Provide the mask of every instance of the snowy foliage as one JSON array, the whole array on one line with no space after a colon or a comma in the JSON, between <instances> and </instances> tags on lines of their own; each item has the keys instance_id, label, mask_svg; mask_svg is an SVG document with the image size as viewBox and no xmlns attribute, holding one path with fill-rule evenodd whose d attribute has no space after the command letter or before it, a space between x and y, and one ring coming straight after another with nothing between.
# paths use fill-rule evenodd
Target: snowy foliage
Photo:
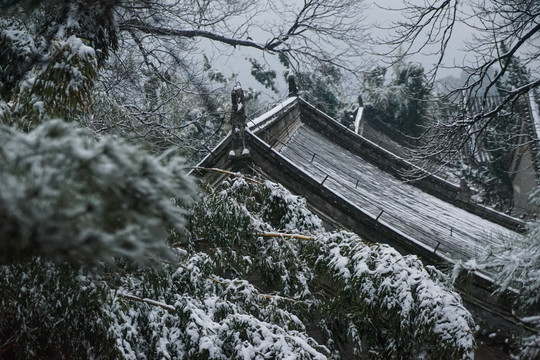
<instances>
[{"instance_id":1,"label":"snowy foliage","mask_svg":"<svg viewBox=\"0 0 540 360\"><path fill-rule=\"evenodd\" d=\"M50 339L64 339L54 348L55 356L75 358L126 359L172 359L176 358L207 359L260 358L293 359L360 358L367 355L371 358L408 359L473 358L472 324L470 315L462 306L458 295L450 291L442 275L412 257L403 257L387 246L365 244L356 235L346 232L327 233L322 227L320 220L307 209L303 199L293 196L280 186L269 182L256 186L243 178L211 191L194 206L188 219L189 243L175 245L176 261L149 268L140 268L121 261L114 268L104 267L99 275L87 276L85 271L36 259L15 265L0 267L4 297L0 314L0 343L11 344L6 350L28 359L33 354L46 354L53 345L40 329L50 329ZM304 235L296 237L274 235L277 230ZM90 344L84 340L85 335L101 341ZM77 331L82 339L69 337L69 331ZM43 322L39 330L32 330L37 320ZM16 304L39 303L37 308ZM84 311L85 323L75 316ZM47 281L39 280L40 267ZM83 303L78 302L83 296L89 299Z\"/></svg>"},{"instance_id":2,"label":"snowy foliage","mask_svg":"<svg viewBox=\"0 0 540 360\"><path fill-rule=\"evenodd\" d=\"M65 118L73 111L87 107L90 101L91 90L97 77L98 63L102 62L116 44L111 5L104 2L84 2L68 0L62 1L45 0L38 2L29 2L22 4L8 4L0 16L0 46L3 50L0 57L0 118L3 122L17 125L26 130L34 128L43 118L59 116Z\"/></svg>"},{"instance_id":3,"label":"snowy foliage","mask_svg":"<svg viewBox=\"0 0 540 360\"><path fill-rule=\"evenodd\" d=\"M226 279L215 275L215 261L203 253L188 256L175 271L172 266L159 276L160 287L152 289L145 283L138 287L128 284L130 292L150 297L174 306L175 311L167 311L165 308L136 303L128 303L120 298L110 310L115 321L112 326L112 330L117 339L117 346L126 359L136 359L141 352L149 358L232 359L250 359L260 357L278 359L288 358L305 359L326 359L327 350L306 334L304 325L298 317L284 308L281 297L262 294L257 288L245 280L237 279Z\"/></svg>"},{"instance_id":4,"label":"snowy foliage","mask_svg":"<svg viewBox=\"0 0 540 360\"><path fill-rule=\"evenodd\" d=\"M188 204L195 191L191 181L185 177L182 165L178 160L171 160L164 166L158 160L118 140L105 138L98 142L90 133L58 120L46 122L28 134L6 127L0 128L0 214L2 220L0 224L1 243L0 263L11 263L30 256L40 256L61 261L112 261L112 257L121 256L137 261L145 261L150 256L169 253L166 241L169 235L168 228L181 232L184 226L184 210L180 205Z\"/></svg>"},{"instance_id":5,"label":"snowy foliage","mask_svg":"<svg viewBox=\"0 0 540 360\"><path fill-rule=\"evenodd\" d=\"M430 90L422 65L418 63L401 61L395 63L393 77L389 84L384 84L385 69L378 67L365 75L364 84L368 114L372 117L390 125L394 129L408 136L417 137L423 134L426 129L426 118L428 110L428 99L430 95Z\"/></svg>"},{"instance_id":6,"label":"snowy foliage","mask_svg":"<svg viewBox=\"0 0 540 360\"><path fill-rule=\"evenodd\" d=\"M337 295L329 301L330 311L346 320L344 326L351 334L362 335L372 357L402 358L406 354L405 358L449 358L458 359L469 358L474 347L471 335L472 319L456 293L445 291L446 277L432 267L424 268L421 262L413 256L403 256L389 246L364 244L356 235L346 232L339 232L331 235L323 234L318 236L314 245L319 253L315 265L318 274L327 278L328 283L339 284ZM360 308L359 312L350 311ZM417 340L411 343L411 337ZM376 331L365 331L371 328ZM362 346L354 352L359 352Z\"/></svg>"},{"instance_id":7,"label":"snowy foliage","mask_svg":"<svg viewBox=\"0 0 540 360\"><path fill-rule=\"evenodd\" d=\"M159 349L158 344L169 344L168 353L173 358L173 351L187 351L190 357L205 356L212 359L244 357L255 358L257 354L278 358L290 356L294 358L345 357L350 348L357 356L368 353L375 358L437 358L448 356L455 358L471 358L474 346L471 329L473 321L456 294L447 290L443 276L432 269L425 270L419 261L411 257L404 258L387 246L366 245L353 234L343 232L330 234L322 229L320 221L307 210L303 199L293 196L280 186L267 182L261 187L239 179L203 199L195 208L189 226L194 243L173 275L174 281L164 281L175 284L174 296L142 291L125 286L126 290L140 297L154 298L174 306L176 315L182 308L183 324L175 327L176 346L167 338L152 338L152 349ZM313 234L311 240L264 236L263 232L277 229L291 233ZM127 324L142 324L147 316L133 310ZM162 308L147 311L162 313L159 324L176 317ZM122 351L126 353L135 346L131 343L123 345ZM316 317L321 328L313 333ZM166 332L154 330L153 334L171 334L170 329ZM351 277L348 266L355 271Z\"/></svg>"},{"instance_id":8,"label":"snowy foliage","mask_svg":"<svg viewBox=\"0 0 540 360\"><path fill-rule=\"evenodd\" d=\"M7 114L9 121L26 130L33 129L43 118L58 116L65 117L70 111L81 107L85 107L89 104L91 92L97 72L97 62L94 49L84 45L81 39L71 36L69 39L56 41L49 56L56 58L41 70L35 72L35 76L25 79L21 87L21 91L12 103L10 108L11 112Z\"/></svg>"},{"instance_id":9,"label":"snowy foliage","mask_svg":"<svg viewBox=\"0 0 540 360\"><path fill-rule=\"evenodd\" d=\"M500 286L500 293L512 287L519 295L515 297L516 305L522 310L519 314L524 322L530 326L537 329L537 333L523 340L520 356L523 359L537 359L540 355L540 238L540 223L537 219L530 225L524 240L506 239L500 246L492 248L489 254L481 263L482 268L495 269L496 279ZM530 195L534 204L538 209L540 205L540 188Z\"/></svg>"},{"instance_id":10,"label":"snowy foliage","mask_svg":"<svg viewBox=\"0 0 540 360\"><path fill-rule=\"evenodd\" d=\"M104 316L103 307L110 297L108 287L97 277L89 277L81 270L65 265L60 265L35 258L9 266L0 266L0 351L0 357L8 359L34 359L57 358L87 359L104 358L114 358L114 341L108 335L109 320Z\"/></svg>"},{"instance_id":11,"label":"snowy foliage","mask_svg":"<svg viewBox=\"0 0 540 360\"><path fill-rule=\"evenodd\" d=\"M142 146L150 152L158 154L173 147L192 164L197 163L209 150L214 147L228 130L226 117L230 100L229 90L234 78L226 78L209 65L207 58L202 65L200 59L191 63L172 64L168 67L165 75L145 68L145 58L131 49L122 48L100 69L100 80L93 95L93 102L87 111L78 115L77 120L101 134L121 136L127 140Z\"/></svg>"}]
</instances>

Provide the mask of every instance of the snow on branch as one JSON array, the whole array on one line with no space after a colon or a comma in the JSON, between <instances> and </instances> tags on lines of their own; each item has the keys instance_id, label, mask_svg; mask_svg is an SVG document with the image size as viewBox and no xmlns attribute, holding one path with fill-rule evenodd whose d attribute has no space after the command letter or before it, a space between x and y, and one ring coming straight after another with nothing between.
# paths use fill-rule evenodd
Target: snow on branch
<instances>
[{"instance_id":1,"label":"snow on branch","mask_svg":"<svg viewBox=\"0 0 540 360\"><path fill-rule=\"evenodd\" d=\"M179 233L183 232L185 209L179 204L190 204L194 191L194 185L184 173L183 164L175 158L164 164L134 147L109 137L97 142L91 133L59 120L54 120L41 125L27 135L7 127L0 127L0 215L3 220L0 224L0 232L7 240L1 243L0 263L12 263L32 254L60 261L111 262L113 257L125 257L132 260L146 262L153 256L170 256L170 251L166 241L169 235L167 229L173 229Z\"/></svg>"}]
</instances>

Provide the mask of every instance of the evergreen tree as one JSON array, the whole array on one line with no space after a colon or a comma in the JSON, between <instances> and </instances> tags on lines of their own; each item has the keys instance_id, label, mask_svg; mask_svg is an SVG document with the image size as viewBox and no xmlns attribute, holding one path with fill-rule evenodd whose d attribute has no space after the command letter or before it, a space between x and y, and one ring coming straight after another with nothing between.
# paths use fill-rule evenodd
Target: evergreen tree
<instances>
[{"instance_id":1,"label":"evergreen tree","mask_svg":"<svg viewBox=\"0 0 540 360\"><path fill-rule=\"evenodd\" d=\"M398 62L394 69L394 79L391 84L403 89L402 92L406 100L394 116L394 123L400 131L412 136L420 136L425 130L424 125L426 121L428 106L428 99L430 92L427 82L427 78L424 74L424 69L419 63L411 63L405 64Z\"/></svg>"},{"instance_id":2,"label":"evergreen tree","mask_svg":"<svg viewBox=\"0 0 540 360\"><path fill-rule=\"evenodd\" d=\"M539 35L540 2L533 0L516 1L498 0L483 1L467 0L449 0L445 1L429 0L420 4L407 0L405 5L396 7L395 11L406 15L404 21L394 22L393 31L385 43L393 48L387 53L396 61L410 54L427 53L432 56L435 49L437 54L437 60L429 71L431 83L436 81L438 70L449 66L462 70L466 74L457 86L445 90L443 96L449 99L464 99L478 101L481 105L476 107L473 114L456 113L453 118L446 121L434 121L431 125L431 136L427 138L424 146L414 156L419 166L431 165L440 166L442 162L452 161L456 153L469 151L470 139L482 138L483 131L492 131L489 126L496 116L508 112L507 107L540 86L540 81L537 60L540 54L537 44ZM453 31L464 24L471 30L469 42L464 42L463 48L464 54L463 61L456 63L453 59L455 55L455 38L459 31ZM504 90L497 102L506 106L490 106L492 91L506 82ZM528 77L525 70L517 68L516 58L519 54L521 63L531 68L530 76L526 82L521 81ZM508 144L514 143L515 133L506 138ZM511 86L508 81L514 82Z\"/></svg>"},{"instance_id":3,"label":"evergreen tree","mask_svg":"<svg viewBox=\"0 0 540 360\"><path fill-rule=\"evenodd\" d=\"M474 347L471 316L461 303L459 296L449 288L448 279L432 267L426 267L414 256L402 256L389 246L365 243L355 235L345 231L325 232L321 221L308 210L304 199L292 195L281 186L268 182L257 184L241 179L225 181L220 188L211 191L192 206L187 225L188 238L172 237L175 260L144 269L118 260L115 267L102 267L98 274L37 258L0 268L2 297L0 303L0 351L21 358L45 357L52 353L59 358L133 359L142 356L149 359L180 358L230 359L263 356L274 358L323 359L353 353L355 358L395 359L446 358L472 359Z\"/></svg>"},{"instance_id":4,"label":"evergreen tree","mask_svg":"<svg viewBox=\"0 0 540 360\"><path fill-rule=\"evenodd\" d=\"M342 75L338 69L331 65L322 65L315 68L313 72L296 72L295 76L300 93L310 102L320 110L332 117L341 121L342 114L341 113L345 106L345 104L340 98L341 93L340 88L342 79Z\"/></svg>"},{"instance_id":5,"label":"evergreen tree","mask_svg":"<svg viewBox=\"0 0 540 360\"><path fill-rule=\"evenodd\" d=\"M252 67L251 71L251 75L260 83L266 87L276 93L278 92L275 82L277 76L275 71L270 69L266 68L255 59L249 57L249 61Z\"/></svg>"},{"instance_id":6,"label":"evergreen tree","mask_svg":"<svg viewBox=\"0 0 540 360\"><path fill-rule=\"evenodd\" d=\"M384 86L387 67L377 66L373 69L365 72L363 77L364 87L368 90L376 88L380 88Z\"/></svg>"},{"instance_id":7,"label":"evergreen tree","mask_svg":"<svg viewBox=\"0 0 540 360\"><path fill-rule=\"evenodd\" d=\"M367 112L376 118L388 124L393 128L407 136L418 137L425 131L425 126L427 118L428 106L428 100L430 93L423 67L417 63L405 63L401 61L394 66L393 77L389 84L384 85L384 77L386 73L384 68L378 67L364 75L364 90L367 102L366 107Z\"/></svg>"},{"instance_id":8,"label":"evergreen tree","mask_svg":"<svg viewBox=\"0 0 540 360\"><path fill-rule=\"evenodd\" d=\"M352 111L347 111L347 102L344 98L342 88L343 75L339 68L330 63L324 63L316 66L309 70L294 70L288 57L284 54L280 54L279 59L281 63L286 69L284 76L287 81L290 75L294 76L295 81L298 91L298 95L303 97L323 112L337 120L345 124L350 121L349 116Z\"/></svg>"},{"instance_id":9,"label":"evergreen tree","mask_svg":"<svg viewBox=\"0 0 540 360\"><path fill-rule=\"evenodd\" d=\"M531 82L531 76L530 72L527 68L521 61L519 57L514 55L509 57L506 61L506 73L504 77L500 79L497 83L497 89L501 96L506 96L508 92L513 91L526 85ZM509 50L505 42L501 42L499 51L502 53L508 53Z\"/></svg>"},{"instance_id":10,"label":"evergreen tree","mask_svg":"<svg viewBox=\"0 0 540 360\"><path fill-rule=\"evenodd\" d=\"M0 118L6 123L11 124L15 123L22 128L28 130L34 128L45 117L65 117L78 108L84 108L89 105L91 91L97 76L97 70L117 44L117 39L113 11L116 2L95 1L90 2L69 0L59 1L46 0L38 2L32 1L23 2L17 6L13 4L6 5L0 18L0 46L3 50L0 54Z\"/></svg>"}]
</instances>

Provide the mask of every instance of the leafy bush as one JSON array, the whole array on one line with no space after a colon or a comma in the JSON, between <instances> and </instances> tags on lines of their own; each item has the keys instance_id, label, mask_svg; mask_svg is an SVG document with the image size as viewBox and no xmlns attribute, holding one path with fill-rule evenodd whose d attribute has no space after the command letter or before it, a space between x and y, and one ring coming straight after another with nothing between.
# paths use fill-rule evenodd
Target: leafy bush
<instances>
[{"instance_id":1,"label":"leafy bush","mask_svg":"<svg viewBox=\"0 0 540 360\"><path fill-rule=\"evenodd\" d=\"M91 277L73 267L52 264L39 259L0 268L3 278L4 307L0 317L0 343L10 343L16 356L29 359L30 354L45 354L53 348L57 358L75 358L86 351L88 358L163 359L182 358L203 359L265 358L324 359L329 357L412 358L472 358L474 347L471 316L462 305L459 296L450 289L443 275L432 268L424 268L418 259L402 256L388 246L364 244L356 235L344 231L329 233L322 228L321 223L306 207L305 200L292 195L279 185L268 182L256 184L244 179L224 182L221 188L212 190L193 205L186 226L189 231L187 242L175 244L176 260L146 268L118 260L115 267L103 267L99 275ZM24 304L42 304L34 311L30 305L21 310L16 305L22 296ZM101 339L98 345L79 339ZM67 335L71 331L79 331L73 339ZM47 281L40 281L42 271L47 275ZM84 322L77 315L84 311ZM279 235L278 230L285 231L288 235Z\"/></svg>"},{"instance_id":2,"label":"leafy bush","mask_svg":"<svg viewBox=\"0 0 540 360\"><path fill-rule=\"evenodd\" d=\"M511 288L519 294L514 298L518 310L517 315L522 317L523 322L536 329L537 333L523 339L520 355L521 359L536 359L540 354L540 311L540 221L536 220L531 223L524 238L514 239L503 239L500 245L491 248L487 256L479 262L482 268L494 269L495 279L500 287L499 292L502 293ZM540 189L536 189L531 195L532 203L536 208L540 208Z\"/></svg>"},{"instance_id":3,"label":"leafy bush","mask_svg":"<svg viewBox=\"0 0 540 360\"><path fill-rule=\"evenodd\" d=\"M86 262L112 261L112 257L124 257L140 262L148 261L150 256L171 254L166 241L169 235L168 228L183 231L185 210L180 205L189 203L194 192L193 183L185 177L181 162L173 159L163 166L158 160L118 140L106 137L97 143L91 133L54 119L41 125L27 135L7 127L0 127L0 237L0 264L12 263L24 258L39 256L59 261Z\"/></svg>"},{"instance_id":4,"label":"leafy bush","mask_svg":"<svg viewBox=\"0 0 540 360\"><path fill-rule=\"evenodd\" d=\"M35 258L13 265L0 267L0 346L0 358L43 359L51 358L76 359L116 359L119 355L114 345L115 339L109 336L110 318L103 312L103 305L111 300L110 290L97 275L89 276L85 271L66 265L61 265Z\"/></svg>"}]
</instances>

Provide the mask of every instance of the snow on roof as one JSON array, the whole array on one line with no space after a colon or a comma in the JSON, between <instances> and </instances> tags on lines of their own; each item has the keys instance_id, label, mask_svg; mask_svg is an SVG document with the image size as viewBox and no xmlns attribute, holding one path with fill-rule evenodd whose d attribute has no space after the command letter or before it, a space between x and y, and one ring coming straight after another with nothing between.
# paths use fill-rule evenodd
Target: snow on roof
<instances>
[{"instance_id":1,"label":"snow on roof","mask_svg":"<svg viewBox=\"0 0 540 360\"><path fill-rule=\"evenodd\" d=\"M413 186L405 183L330 140L304 124L281 150L282 155L303 171L309 174L320 182L328 176L324 182L324 186L339 194L374 217L379 217L378 221L414 239L454 260L466 260L483 256L491 245L499 243L501 236L519 237L520 235L492 222L475 215L424 192Z\"/></svg>"},{"instance_id":2,"label":"snow on roof","mask_svg":"<svg viewBox=\"0 0 540 360\"><path fill-rule=\"evenodd\" d=\"M284 101L278 104L268 111L256 118L252 120L247 120L247 127L254 132L273 116L275 115L292 103L297 100L297 97L289 97Z\"/></svg>"},{"instance_id":3,"label":"snow on roof","mask_svg":"<svg viewBox=\"0 0 540 360\"><path fill-rule=\"evenodd\" d=\"M378 152L383 153L388 157L392 158L407 165L410 169L417 170L423 173L427 171L420 168L403 157L387 149L379 144L368 138L356 133L320 110L302 98L298 98L302 101L303 105L307 106L317 113L321 114L325 117L326 121L332 122L332 125L338 128L340 128L353 135L359 138L363 142L368 144L372 147L376 148ZM435 173L429 173L428 175L433 178L437 181L445 184L449 186L457 187L457 185L447 179L442 178L439 174Z\"/></svg>"}]
</instances>

